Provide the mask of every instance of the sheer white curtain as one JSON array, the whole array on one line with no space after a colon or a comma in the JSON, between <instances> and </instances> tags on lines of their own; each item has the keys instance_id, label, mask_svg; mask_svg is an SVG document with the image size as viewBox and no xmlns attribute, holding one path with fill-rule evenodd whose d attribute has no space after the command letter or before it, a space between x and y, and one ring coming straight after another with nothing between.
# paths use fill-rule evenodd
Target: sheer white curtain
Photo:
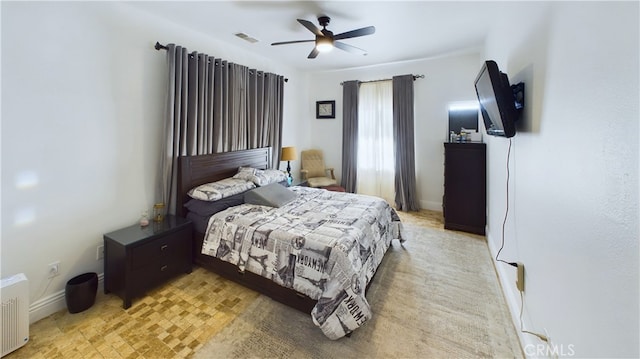
<instances>
[{"instance_id":1,"label":"sheer white curtain","mask_svg":"<svg viewBox=\"0 0 640 359\"><path fill-rule=\"evenodd\" d=\"M358 108L358 146L357 169L357 193L377 196L386 200L390 203L394 203L395 192L394 187L395 178L393 126L393 93L392 80L364 83L360 84Z\"/></svg>"}]
</instances>

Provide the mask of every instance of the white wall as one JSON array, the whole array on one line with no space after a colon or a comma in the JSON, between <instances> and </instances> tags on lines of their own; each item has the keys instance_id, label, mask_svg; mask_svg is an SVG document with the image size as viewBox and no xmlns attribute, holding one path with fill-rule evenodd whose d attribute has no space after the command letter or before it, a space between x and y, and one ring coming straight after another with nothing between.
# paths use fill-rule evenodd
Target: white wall
<instances>
[{"instance_id":1,"label":"white wall","mask_svg":"<svg viewBox=\"0 0 640 359\"><path fill-rule=\"evenodd\" d=\"M509 13L504 22L495 27L487 39L484 58L496 60L502 71L508 73L511 83L525 81L526 95L525 127L513 139L510 164L511 174L508 217L502 260L523 262L525 266L525 329L543 334L546 328L556 353L581 357L639 357L638 175L639 63L639 10L637 2L564 2L551 5L539 3L517 4L517 12ZM488 138L489 213L488 238L494 256L500 246L502 223L507 202L505 184L508 139ZM515 286L514 267L496 263L517 327L520 298ZM525 355L537 354L537 338L527 334L521 334Z\"/></svg>"},{"instance_id":2,"label":"white wall","mask_svg":"<svg viewBox=\"0 0 640 359\"><path fill-rule=\"evenodd\" d=\"M145 14L125 4L109 2L2 2L2 199L1 278L22 272L30 279L31 322L64 307L63 292L65 282L73 276L90 271L103 273L103 262L96 260L96 249L105 233L137 222L142 211L149 210L155 201L155 187L165 93L165 53L152 48L157 40L164 44L171 42L248 66L284 75L290 79L285 86L284 144L302 145L307 138L296 135L308 132L305 123L299 122L302 99L306 99L306 77L287 67ZM60 261L60 274L49 283L47 279L48 263Z\"/></svg>"},{"instance_id":3,"label":"white wall","mask_svg":"<svg viewBox=\"0 0 640 359\"><path fill-rule=\"evenodd\" d=\"M336 168L336 176L341 180L342 152L342 89L341 82L352 80L364 81L390 78L394 76L408 74L425 75L425 78L414 81L416 171L418 191L421 207L441 211L443 190L443 155L444 149L443 144L448 138L448 106L450 102L474 100L475 96L473 82L481 65L481 61L478 52L422 60L338 71L310 73L310 96L307 104L305 120L309 122L312 135L310 146L322 149L325 154L325 163ZM336 119L315 119L315 100L336 100Z\"/></svg>"}]
</instances>

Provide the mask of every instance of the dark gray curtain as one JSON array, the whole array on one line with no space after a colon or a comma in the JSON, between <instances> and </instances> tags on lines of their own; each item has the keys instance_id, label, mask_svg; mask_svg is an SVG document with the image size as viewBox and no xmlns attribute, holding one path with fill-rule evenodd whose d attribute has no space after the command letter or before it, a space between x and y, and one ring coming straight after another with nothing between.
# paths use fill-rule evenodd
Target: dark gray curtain
<instances>
[{"instance_id":1,"label":"dark gray curtain","mask_svg":"<svg viewBox=\"0 0 640 359\"><path fill-rule=\"evenodd\" d=\"M158 178L158 184L156 198L167 205L175 202L176 196L175 190L177 179L177 157L187 153L186 128L187 110L188 62L188 53L186 48L169 44L167 48L167 95L165 100L164 123L165 123L161 145L160 172Z\"/></svg>"},{"instance_id":2,"label":"dark gray curtain","mask_svg":"<svg viewBox=\"0 0 640 359\"><path fill-rule=\"evenodd\" d=\"M414 79L413 75L393 76L393 120L394 144L395 166L395 202L397 210L410 211L416 211L420 209L416 189L414 130L414 94L413 83Z\"/></svg>"},{"instance_id":3,"label":"dark gray curtain","mask_svg":"<svg viewBox=\"0 0 640 359\"><path fill-rule=\"evenodd\" d=\"M342 146L342 174L341 185L347 192L356 193L357 173L357 160L358 138L358 97L359 81L348 81L343 83L343 123Z\"/></svg>"},{"instance_id":4,"label":"dark gray curtain","mask_svg":"<svg viewBox=\"0 0 640 359\"><path fill-rule=\"evenodd\" d=\"M255 96L257 107L255 119L256 126L254 130L250 128L249 134L254 132L257 139L257 143L254 147L251 143L248 148L259 148L268 146L272 146L272 156L271 163L273 168L277 168L280 163L281 148L282 142L282 124L283 112L284 90L284 77L271 73L262 73L260 72L257 77L257 96ZM272 119L278 119L276 122Z\"/></svg>"},{"instance_id":5,"label":"dark gray curtain","mask_svg":"<svg viewBox=\"0 0 640 359\"><path fill-rule=\"evenodd\" d=\"M164 131L158 191L158 197L165 205L169 213L175 213L175 206L177 175L177 158L181 156L206 154L272 146L274 150L271 164L273 168L279 164L281 140L282 134L284 77L278 75L255 70L206 55L194 52L190 55L184 47L170 44L166 45L168 69L168 85L164 123Z\"/></svg>"}]
</instances>

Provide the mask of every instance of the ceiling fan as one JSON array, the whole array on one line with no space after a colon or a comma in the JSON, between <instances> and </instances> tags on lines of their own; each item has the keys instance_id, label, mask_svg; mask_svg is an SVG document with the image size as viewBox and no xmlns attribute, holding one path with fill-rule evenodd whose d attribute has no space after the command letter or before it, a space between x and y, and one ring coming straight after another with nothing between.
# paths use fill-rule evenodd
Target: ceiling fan
<instances>
[{"instance_id":1,"label":"ceiling fan","mask_svg":"<svg viewBox=\"0 0 640 359\"><path fill-rule=\"evenodd\" d=\"M276 42L271 44L271 46L298 43L311 42L315 42L315 46L308 56L309 59L316 58L319 53L329 51L334 47L349 52L364 55L368 54L364 50L337 40L340 40L368 35L375 33L375 27L371 26L349 31L335 35L325 27L331 22L329 16L320 16L318 19L319 24L323 27L322 30L318 29L314 24L309 21L301 19L296 20L316 36L315 40L301 40L281 42Z\"/></svg>"}]
</instances>

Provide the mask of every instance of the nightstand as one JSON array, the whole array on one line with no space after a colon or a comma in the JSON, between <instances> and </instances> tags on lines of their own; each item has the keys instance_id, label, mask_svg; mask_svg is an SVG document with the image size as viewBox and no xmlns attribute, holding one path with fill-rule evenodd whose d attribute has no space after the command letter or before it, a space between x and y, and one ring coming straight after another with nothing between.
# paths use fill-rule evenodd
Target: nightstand
<instances>
[{"instance_id":1,"label":"nightstand","mask_svg":"<svg viewBox=\"0 0 640 359\"><path fill-rule=\"evenodd\" d=\"M123 298L123 306L126 310L131 306L132 298L140 296L146 292L182 272L191 273L192 269L192 224L189 220L168 214L162 222L150 221L148 226L142 227L138 224L127 227L104 235L104 290L105 294L112 292Z\"/></svg>"}]
</instances>

